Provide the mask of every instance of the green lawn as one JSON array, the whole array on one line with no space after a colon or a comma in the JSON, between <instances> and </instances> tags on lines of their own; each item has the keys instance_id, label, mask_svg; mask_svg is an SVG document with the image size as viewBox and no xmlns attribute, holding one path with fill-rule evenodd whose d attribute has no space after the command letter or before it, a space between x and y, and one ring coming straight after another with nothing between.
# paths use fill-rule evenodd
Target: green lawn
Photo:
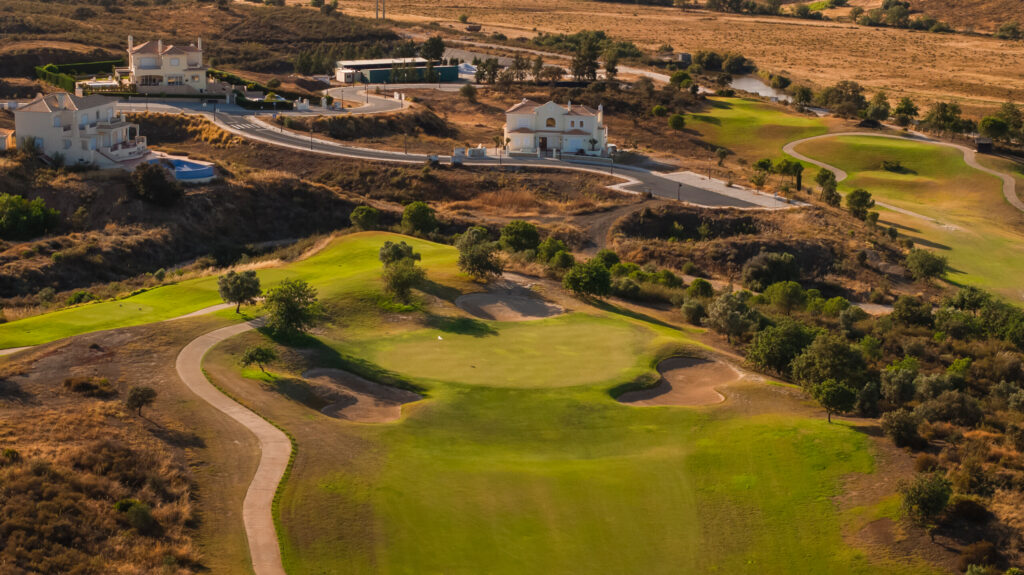
<instances>
[{"instance_id":1,"label":"green lawn","mask_svg":"<svg viewBox=\"0 0 1024 575\"><path fill-rule=\"evenodd\" d=\"M898 225L903 233L922 246L931 247L948 258L953 269L948 278L957 283L968 283L996 291L1014 300L1024 300L1020 287L1020 278L1024 272L1024 217L1002 198L1000 179L967 166L960 151L920 142L865 136L839 136L803 144L796 151L846 170L850 177L839 185L844 192L861 187L868 190L879 200L937 220L939 224L884 209L880 211L882 224ZM898 160L907 171L901 174L881 169L882 160Z\"/></svg>"},{"instance_id":2,"label":"green lawn","mask_svg":"<svg viewBox=\"0 0 1024 575\"><path fill-rule=\"evenodd\" d=\"M87 304L0 325L0 349L34 345L84 333L143 324L169 319L221 303L216 284L216 277L206 277L163 286L124 299ZM353 287L366 280L365 273L375 282L378 263L376 251L357 246L378 246L383 241L380 234L355 234L339 238L310 258L283 266L258 271L264 290L287 278L302 278L316 286L324 298L351 292ZM428 258L438 255L452 260L449 249L434 243L407 238L402 238L415 244L418 251Z\"/></svg>"},{"instance_id":3,"label":"green lawn","mask_svg":"<svg viewBox=\"0 0 1024 575\"><path fill-rule=\"evenodd\" d=\"M752 162L762 158L779 158L784 145L791 141L823 134L828 131L828 124L825 119L795 114L783 107L752 99L715 97L707 100L711 108L707 111L687 116L687 127L697 131L707 142L729 150L738 156Z\"/></svg>"},{"instance_id":4,"label":"green lawn","mask_svg":"<svg viewBox=\"0 0 1024 575\"><path fill-rule=\"evenodd\" d=\"M372 372L386 372L426 389L427 399L406 407L401 420L384 424L362 424L328 418L274 387L263 387L237 366L238 352L265 336L253 332L215 348L206 361L220 385L292 433L299 444L295 467L282 492L279 516L283 557L288 573L795 573L925 573L917 566L869 558L843 541L844 517L832 502L846 474L874 472L869 437L846 426L804 416L798 402L782 399L798 409L758 411L756 393L775 393L762 384L745 383L748 400L709 408L637 408L618 404L608 390L647 372L670 346L695 345L685 332L613 308L589 308L545 320L511 323L482 321L464 317L445 300L416 311L380 316L376 265L351 265L355 262L373 262L381 235L343 243L350 265L338 267L332 285L342 285L327 302L335 317L316 356L290 353L272 369L290 378L336 353ZM450 294L468 288L453 272L454 249L417 242L434 290Z\"/></svg>"}]
</instances>

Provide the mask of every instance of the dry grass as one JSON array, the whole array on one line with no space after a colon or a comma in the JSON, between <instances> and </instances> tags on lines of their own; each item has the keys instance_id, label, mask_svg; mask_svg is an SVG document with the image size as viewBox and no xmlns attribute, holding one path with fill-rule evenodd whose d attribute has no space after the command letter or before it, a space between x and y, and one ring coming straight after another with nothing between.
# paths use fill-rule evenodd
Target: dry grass
<instances>
[{"instance_id":1,"label":"dry grass","mask_svg":"<svg viewBox=\"0 0 1024 575\"><path fill-rule=\"evenodd\" d=\"M933 34L886 28L867 28L845 23L733 15L671 8L572 0L555 4L538 0L485 0L463 10L424 0L413 0L389 7L389 17L410 23L436 22L455 31L464 28L453 20L464 11L488 33L500 31L510 38L532 37L538 32L573 32L584 29L604 29L610 36L633 41L643 48L654 49L666 42L681 51L693 52L704 49L739 52L754 60L762 69L788 74L800 80L825 86L842 79L853 79L873 89L888 89L895 95L906 94L924 100L953 97L966 100L968 104L990 107L1008 98L1024 99L1024 44L985 37ZM372 15L373 1L359 0L347 4L346 11L359 15Z\"/></svg>"}]
</instances>

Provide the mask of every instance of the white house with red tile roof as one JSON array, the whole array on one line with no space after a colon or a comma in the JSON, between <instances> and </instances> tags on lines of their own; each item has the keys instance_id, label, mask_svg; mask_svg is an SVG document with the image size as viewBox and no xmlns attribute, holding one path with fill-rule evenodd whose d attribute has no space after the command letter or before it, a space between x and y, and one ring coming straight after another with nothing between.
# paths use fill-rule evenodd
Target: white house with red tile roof
<instances>
[{"instance_id":1,"label":"white house with red tile roof","mask_svg":"<svg viewBox=\"0 0 1024 575\"><path fill-rule=\"evenodd\" d=\"M184 46L164 44L162 40L150 41L135 45L133 37L128 36L128 71L131 83L142 93L202 94L207 92L207 67L203 64L202 39L197 37L197 43Z\"/></svg>"},{"instance_id":2,"label":"white house with red tile roof","mask_svg":"<svg viewBox=\"0 0 1024 575\"><path fill-rule=\"evenodd\" d=\"M550 101L544 104L525 99L506 111L506 123L504 127L504 136L510 153L544 154L557 151L563 154L572 154L600 156L605 154L607 143L607 130L603 122L603 109L600 105L596 110L582 105L575 105L570 101L566 107Z\"/></svg>"},{"instance_id":3,"label":"white house with red tile roof","mask_svg":"<svg viewBox=\"0 0 1024 575\"><path fill-rule=\"evenodd\" d=\"M114 111L116 100L97 95L81 97L65 93L42 95L15 110L15 134L18 142L31 141L36 149L52 159L62 157L65 165L92 164L102 167L128 167L149 154L145 137L140 136L138 124L128 122L123 113L119 115Z\"/></svg>"}]
</instances>

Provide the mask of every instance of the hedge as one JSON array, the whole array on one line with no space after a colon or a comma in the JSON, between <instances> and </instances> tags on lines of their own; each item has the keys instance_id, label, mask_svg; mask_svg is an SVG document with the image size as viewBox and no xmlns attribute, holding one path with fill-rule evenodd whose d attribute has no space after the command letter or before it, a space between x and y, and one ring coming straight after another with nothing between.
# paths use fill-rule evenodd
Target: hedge
<instances>
[{"instance_id":1,"label":"hedge","mask_svg":"<svg viewBox=\"0 0 1024 575\"><path fill-rule=\"evenodd\" d=\"M117 60L113 60L89 62L73 63L54 65L58 72L73 75L82 75L100 73L111 73L115 67L126 65L124 57Z\"/></svg>"},{"instance_id":2,"label":"hedge","mask_svg":"<svg viewBox=\"0 0 1024 575\"><path fill-rule=\"evenodd\" d=\"M37 77L42 80L61 88L68 92L74 93L75 89L75 79L67 74L51 71L37 65L35 69Z\"/></svg>"},{"instance_id":3,"label":"hedge","mask_svg":"<svg viewBox=\"0 0 1024 575\"><path fill-rule=\"evenodd\" d=\"M243 96L240 92L236 91L236 96L235 103L240 106L247 109L266 110L293 110L293 102L289 101L279 101L275 103L262 100L251 100Z\"/></svg>"},{"instance_id":4,"label":"hedge","mask_svg":"<svg viewBox=\"0 0 1024 575\"><path fill-rule=\"evenodd\" d=\"M93 90L83 89L83 95L99 95L122 98L144 98L148 97L155 100L166 99L189 99L212 100L224 100L227 96L220 94L150 94L135 92L115 91Z\"/></svg>"},{"instance_id":5,"label":"hedge","mask_svg":"<svg viewBox=\"0 0 1024 575\"><path fill-rule=\"evenodd\" d=\"M268 93L273 92L284 97L292 100L296 100L305 97L303 94L277 89L273 89L263 84L256 82L247 80L229 72L219 70L209 67L208 72L209 76L225 81L233 85L242 86L254 85L256 89Z\"/></svg>"}]
</instances>

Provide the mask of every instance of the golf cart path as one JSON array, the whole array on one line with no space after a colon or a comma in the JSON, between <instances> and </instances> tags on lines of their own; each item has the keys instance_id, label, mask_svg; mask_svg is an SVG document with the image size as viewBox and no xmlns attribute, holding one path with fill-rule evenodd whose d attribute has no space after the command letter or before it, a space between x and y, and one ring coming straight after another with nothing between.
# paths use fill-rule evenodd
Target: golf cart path
<instances>
[{"instance_id":1,"label":"golf cart path","mask_svg":"<svg viewBox=\"0 0 1024 575\"><path fill-rule=\"evenodd\" d=\"M159 321L172 321L200 316L212 313L233 307L236 304L222 303L204 308L185 314L164 320ZM10 355L25 350L30 349L36 346L25 346L12 348L0 349L0 356Z\"/></svg>"},{"instance_id":2,"label":"golf cart path","mask_svg":"<svg viewBox=\"0 0 1024 575\"><path fill-rule=\"evenodd\" d=\"M256 575L285 575L272 512L273 502L277 487L287 468L291 454L291 442L285 433L217 389L207 378L202 369L202 359L209 350L220 342L255 328L260 324L257 320L218 329L198 337L185 346L177 357L175 366L180 379L194 393L211 406L240 423L256 436L260 447L260 459L258 467L247 490L243 504L243 518L253 570Z\"/></svg>"},{"instance_id":3,"label":"golf cart path","mask_svg":"<svg viewBox=\"0 0 1024 575\"><path fill-rule=\"evenodd\" d=\"M968 147L957 144L935 140L919 133L913 132L911 137L888 134L874 134L862 132L843 132L826 134L797 140L784 145L783 151L797 159L831 171L835 174L837 182L845 180L848 176L846 172L836 167L803 155L794 149L801 144L816 140L841 136L863 136L915 141L957 149L963 153L965 163L971 167L988 174L998 177L1002 182L1002 192L1006 201L1020 211L1024 213L1024 202L1017 196L1015 188L1016 184L1013 176L982 166L977 160L977 155L976 151ZM880 206L903 214L928 220L935 221L933 218L887 204L876 202Z\"/></svg>"}]
</instances>

